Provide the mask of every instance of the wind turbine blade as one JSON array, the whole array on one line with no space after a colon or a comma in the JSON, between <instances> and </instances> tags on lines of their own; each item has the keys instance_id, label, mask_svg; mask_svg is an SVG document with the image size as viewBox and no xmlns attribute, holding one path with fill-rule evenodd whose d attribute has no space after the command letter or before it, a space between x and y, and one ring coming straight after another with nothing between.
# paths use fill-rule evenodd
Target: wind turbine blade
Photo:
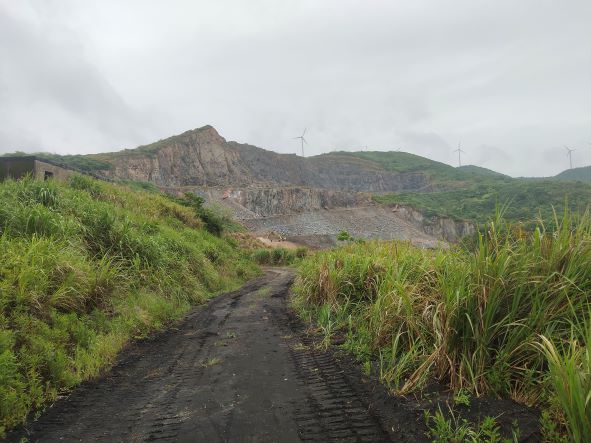
<instances>
[{"instance_id":1,"label":"wind turbine blade","mask_svg":"<svg viewBox=\"0 0 591 443\"><path fill-rule=\"evenodd\" d=\"M302 134L302 138L304 136L307 130L307 128L305 128Z\"/></svg>"},{"instance_id":2,"label":"wind turbine blade","mask_svg":"<svg viewBox=\"0 0 591 443\"><path fill-rule=\"evenodd\" d=\"M302 141L306 144L308 144L307 140L302 136Z\"/></svg>"}]
</instances>

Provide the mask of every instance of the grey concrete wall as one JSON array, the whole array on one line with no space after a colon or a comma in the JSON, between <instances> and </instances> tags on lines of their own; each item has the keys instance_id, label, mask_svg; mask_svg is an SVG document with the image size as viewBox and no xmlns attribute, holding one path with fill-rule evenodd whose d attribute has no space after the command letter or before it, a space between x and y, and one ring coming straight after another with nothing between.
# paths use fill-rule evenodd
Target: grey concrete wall
<instances>
[{"instance_id":1,"label":"grey concrete wall","mask_svg":"<svg viewBox=\"0 0 591 443\"><path fill-rule=\"evenodd\" d=\"M40 160L35 160L35 178L40 180L44 180L46 171L53 174L52 179L64 181L75 172L55 165L44 162Z\"/></svg>"},{"instance_id":2,"label":"grey concrete wall","mask_svg":"<svg viewBox=\"0 0 591 443\"><path fill-rule=\"evenodd\" d=\"M24 158L0 158L0 181L10 178L15 179L19 179L23 177L28 174L34 174L35 160L36 159L23 157Z\"/></svg>"}]
</instances>

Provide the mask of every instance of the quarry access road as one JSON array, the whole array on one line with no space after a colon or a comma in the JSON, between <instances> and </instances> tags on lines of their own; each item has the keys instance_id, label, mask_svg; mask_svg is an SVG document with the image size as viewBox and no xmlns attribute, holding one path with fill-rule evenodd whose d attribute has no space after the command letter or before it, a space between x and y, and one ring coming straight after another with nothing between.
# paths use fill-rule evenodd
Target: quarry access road
<instances>
[{"instance_id":1,"label":"quarry access road","mask_svg":"<svg viewBox=\"0 0 591 443\"><path fill-rule=\"evenodd\" d=\"M184 320L168 331L131 345L122 354L116 365L102 378L86 383L45 411L40 418L8 436L8 441L83 441L266 442L331 441L364 442L399 441L391 424L387 424L367 384L356 365L342 363L333 353L319 348L289 307L288 298L295 271L288 269L270 269L261 277L248 283L240 290L219 296L188 314Z\"/></svg>"}]
</instances>

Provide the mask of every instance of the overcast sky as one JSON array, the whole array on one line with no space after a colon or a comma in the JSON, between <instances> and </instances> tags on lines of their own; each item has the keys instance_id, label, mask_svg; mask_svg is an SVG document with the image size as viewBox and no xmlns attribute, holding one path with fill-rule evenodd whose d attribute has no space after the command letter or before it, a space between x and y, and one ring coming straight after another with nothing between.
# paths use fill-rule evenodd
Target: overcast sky
<instances>
[{"instance_id":1,"label":"overcast sky","mask_svg":"<svg viewBox=\"0 0 591 443\"><path fill-rule=\"evenodd\" d=\"M551 175L569 166L563 145L573 146L575 167L591 164L591 0L408 0L404 1L290 0L208 1L84 0L0 0L0 153L17 150L68 153L90 153L134 147L207 124L213 125L226 138L286 153L300 149L294 138L307 128L307 155L336 150L389 150L400 149L456 165L454 150L461 139L464 161L514 175Z\"/></svg>"}]
</instances>

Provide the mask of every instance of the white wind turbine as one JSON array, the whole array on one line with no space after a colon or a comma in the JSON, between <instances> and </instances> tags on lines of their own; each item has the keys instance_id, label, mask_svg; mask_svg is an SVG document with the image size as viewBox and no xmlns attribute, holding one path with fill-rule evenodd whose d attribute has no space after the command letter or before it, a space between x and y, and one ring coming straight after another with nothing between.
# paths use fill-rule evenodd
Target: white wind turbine
<instances>
[{"instance_id":1,"label":"white wind turbine","mask_svg":"<svg viewBox=\"0 0 591 443\"><path fill-rule=\"evenodd\" d=\"M461 142L458 142L458 149L457 149L452 152L458 152L458 163L460 168L462 166L461 161L461 154L464 153L465 153L465 151L461 149Z\"/></svg>"},{"instance_id":2,"label":"white wind turbine","mask_svg":"<svg viewBox=\"0 0 591 443\"><path fill-rule=\"evenodd\" d=\"M577 149L571 148L567 147L569 146L564 146L567 152L566 155L569 157L570 169L573 169L572 157L572 153Z\"/></svg>"},{"instance_id":3,"label":"white wind turbine","mask_svg":"<svg viewBox=\"0 0 591 443\"><path fill-rule=\"evenodd\" d=\"M305 128L301 136L295 137L293 138L296 139L300 139L301 141L301 149L302 157L304 157L304 143L307 144L307 142L304 136L307 130L307 128Z\"/></svg>"}]
</instances>

